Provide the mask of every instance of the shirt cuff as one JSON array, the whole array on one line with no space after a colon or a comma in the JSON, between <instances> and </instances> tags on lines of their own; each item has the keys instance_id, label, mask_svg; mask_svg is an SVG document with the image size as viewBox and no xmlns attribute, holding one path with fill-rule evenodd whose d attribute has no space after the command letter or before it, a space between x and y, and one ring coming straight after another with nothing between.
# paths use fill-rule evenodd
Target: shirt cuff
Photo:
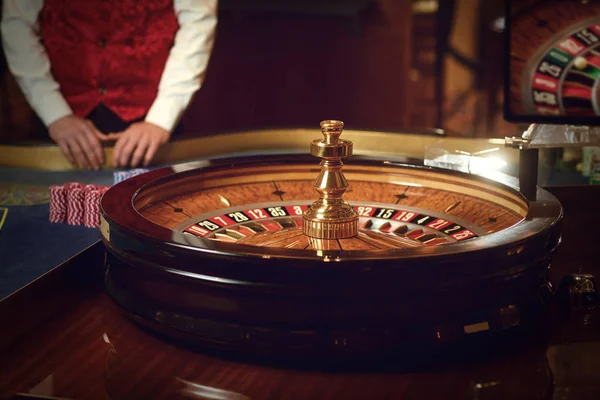
<instances>
[{"instance_id":1,"label":"shirt cuff","mask_svg":"<svg viewBox=\"0 0 600 400\"><path fill-rule=\"evenodd\" d=\"M152 105L146 116L145 121L159 126L171 133L180 119L185 109L182 99L172 98L162 98L158 97Z\"/></svg>"},{"instance_id":2,"label":"shirt cuff","mask_svg":"<svg viewBox=\"0 0 600 400\"><path fill-rule=\"evenodd\" d=\"M44 96L41 102L36 102L34 109L46 127L48 127L60 118L73 114L73 111L61 94L57 92Z\"/></svg>"}]
</instances>

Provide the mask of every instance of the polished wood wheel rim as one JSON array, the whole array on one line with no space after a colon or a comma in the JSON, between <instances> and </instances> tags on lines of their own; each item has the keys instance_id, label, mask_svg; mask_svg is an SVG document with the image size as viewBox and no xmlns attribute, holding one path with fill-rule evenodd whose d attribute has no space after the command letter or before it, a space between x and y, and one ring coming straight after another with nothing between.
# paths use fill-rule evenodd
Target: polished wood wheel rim
<instances>
[{"instance_id":1,"label":"polished wood wheel rim","mask_svg":"<svg viewBox=\"0 0 600 400\"><path fill-rule=\"evenodd\" d=\"M265 246L261 243L224 241L193 237L185 232L186 225L229 211L226 207L245 206L240 199L264 201L263 192L270 197L269 186L275 182L287 201L299 201L290 187L305 192L316 169L310 158L302 155L226 159L181 165L153 171L127 180L109 190L102 200L102 231L108 254L107 288L111 296L126 312L144 324L189 341L243 351L263 351L270 342L277 351L323 354L340 349L328 339L334 331L358 341L363 352L395 348L401 340L428 342L445 341L482 332L502 331L522 324L536 314L540 304L540 291L546 288L551 255L560 241L559 224L563 209L552 195L540 188L537 202L528 202L511 186L473 176L387 160L383 161L357 157L345 165L345 173L355 185L356 202L364 195L377 200L377 188L394 187L397 177L422 183L423 198L433 198L429 190L476 198L482 203L461 214L463 219L475 221L477 208L486 205L507 211L509 218L495 221L496 228L467 240L433 246L426 245L369 249L325 246L321 243L311 248ZM175 218L165 218L165 205L187 212ZM437 208L450 214L459 210L443 202ZM360 349L344 344L342 353L352 354ZM215 214L201 214L218 207L210 201L222 202ZM232 188L237 187L246 195L237 198ZM396 331L383 341L381 334ZM307 335L297 337L299 330Z\"/></svg>"}]
</instances>

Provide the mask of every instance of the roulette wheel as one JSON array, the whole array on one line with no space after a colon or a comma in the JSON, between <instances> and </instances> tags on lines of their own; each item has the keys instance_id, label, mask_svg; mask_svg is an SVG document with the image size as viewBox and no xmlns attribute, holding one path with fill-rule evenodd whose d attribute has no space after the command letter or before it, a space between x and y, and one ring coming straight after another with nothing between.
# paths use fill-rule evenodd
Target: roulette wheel
<instances>
[{"instance_id":1,"label":"roulette wheel","mask_svg":"<svg viewBox=\"0 0 600 400\"><path fill-rule=\"evenodd\" d=\"M544 295L550 290L548 273L553 252L560 243L561 204L551 193L539 188L535 202L527 200L507 177L504 183L469 174L423 166L418 160L352 156L353 144L341 138L343 122L330 120L321 122L322 139L313 140L310 153L227 158L176 165L132 177L108 189L102 200L101 232L107 251L106 291L115 303L137 323L186 343L240 352L297 356L324 355L344 357L392 353L410 347L453 342L516 330L536 320L544 306Z\"/></svg>"},{"instance_id":2,"label":"roulette wheel","mask_svg":"<svg viewBox=\"0 0 600 400\"><path fill-rule=\"evenodd\" d=\"M544 1L512 2L509 21L510 49L510 108L512 116L569 117L594 117L600 115L600 16L600 2L594 1Z\"/></svg>"}]
</instances>

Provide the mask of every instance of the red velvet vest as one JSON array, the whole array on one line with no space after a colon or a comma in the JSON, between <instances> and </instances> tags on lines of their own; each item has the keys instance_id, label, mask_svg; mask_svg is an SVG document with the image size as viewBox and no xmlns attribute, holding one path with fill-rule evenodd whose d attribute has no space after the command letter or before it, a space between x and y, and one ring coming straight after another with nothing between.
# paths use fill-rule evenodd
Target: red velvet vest
<instances>
[{"instance_id":1,"label":"red velvet vest","mask_svg":"<svg viewBox=\"0 0 600 400\"><path fill-rule=\"evenodd\" d=\"M98 104L103 103L126 122L145 116L157 95L158 87L176 33L179 28L173 5L173 0L45 0L39 19L41 38L51 63L51 71L67 101L78 116L86 117Z\"/></svg>"}]
</instances>

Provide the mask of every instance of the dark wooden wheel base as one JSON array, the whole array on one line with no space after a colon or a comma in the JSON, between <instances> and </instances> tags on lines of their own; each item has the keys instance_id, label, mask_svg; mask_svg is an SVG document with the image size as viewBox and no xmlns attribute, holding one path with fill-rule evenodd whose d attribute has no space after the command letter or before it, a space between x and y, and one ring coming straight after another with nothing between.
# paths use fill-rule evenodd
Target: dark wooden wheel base
<instances>
[{"instance_id":1,"label":"dark wooden wheel base","mask_svg":"<svg viewBox=\"0 0 600 400\"><path fill-rule=\"evenodd\" d=\"M278 356L350 359L387 356L417 349L468 341L522 329L539 321L548 285L552 255L559 244L562 208L554 196L540 188L537 202L528 202L512 187L470 175L377 160L357 159L344 166L350 184L349 197L360 216L358 236L346 239L316 240L304 235L298 227L301 204L316 196L311 185L319 170L303 155L210 161L202 165L176 166L137 176L112 187L102 199L103 217L102 230L107 253L106 289L110 297L135 320L178 340L237 353Z\"/></svg>"},{"instance_id":2,"label":"dark wooden wheel base","mask_svg":"<svg viewBox=\"0 0 600 400\"><path fill-rule=\"evenodd\" d=\"M266 281L261 285L248 285L241 289L237 285L170 273L170 268L158 268L145 260L118 250L107 244L106 291L116 304L136 322L170 337L176 342L245 355L286 359L313 357L363 360L417 352L431 352L472 341L476 347L485 344L496 346L502 336L526 333L543 328L551 290L548 278L550 255L500 274L454 283L417 279L406 282L402 273L390 272L387 277L378 276L369 281L364 275L349 274L320 277L321 286L300 283L294 278L278 283L277 292L265 289ZM241 267L253 269L252 263L233 259L216 262L223 269ZM400 282L404 285L387 285L383 282ZM427 265L423 262L421 267L435 269L435 265Z\"/></svg>"},{"instance_id":3,"label":"dark wooden wheel base","mask_svg":"<svg viewBox=\"0 0 600 400\"><path fill-rule=\"evenodd\" d=\"M253 300L255 307L263 307L263 318L255 316L253 320L244 317L242 304L248 302L230 293L229 302L242 310L223 318L219 304L205 304L203 313L192 313L194 299L207 299L220 297L214 290L161 279L161 286L177 285L178 295L169 303L157 301L155 296L132 290L132 280L140 279L135 267L125 265L113 257L109 257L110 261L106 275L106 291L111 298L132 321L161 335L174 343L203 351L216 351L222 355L274 362L319 361L329 360L328 365L351 362L379 361L384 358L396 363L409 362L411 367L416 367L424 361L438 361L459 352L462 360L476 356L466 354L476 349L488 355L509 343L514 351L516 338L520 346L527 345L533 333L537 342L543 339L545 330L548 326L550 291L546 284L539 286L532 280L530 288L523 287L522 293L513 293L514 286L498 284L493 290L506 291L511 295L499 297L493 302L478 303L479 294L474 290L470 295L463 295L461 301L472 302L472 306L457 310L458 304L444 304L441 299L447 298L448 293L427 293L440 301L436 308L435 301L418 298L402 303L400 299L387 299L388 306L376 301L366 301L358 308L353 298L337 299L337 306L346 311L325 310L316 302L299 299L288 302L256 296ZM270 312L282 312L287 307L289 311L289 320L278 324L271 322ZM477 324L465 325L464 321L480 321L489 322L489 328L480 332L466 332L478 328ZM316 324L313 319L326 314L329 318L329 322ZM354 309L352 322L342 318ZM384 312L380 309L375 318L369 309L386 308ZM405 307L405 316L397 311ZM510 303L509 308L500 306ZM220 296L226 296L226 289Z\"/></svg>"}]
</instances>

